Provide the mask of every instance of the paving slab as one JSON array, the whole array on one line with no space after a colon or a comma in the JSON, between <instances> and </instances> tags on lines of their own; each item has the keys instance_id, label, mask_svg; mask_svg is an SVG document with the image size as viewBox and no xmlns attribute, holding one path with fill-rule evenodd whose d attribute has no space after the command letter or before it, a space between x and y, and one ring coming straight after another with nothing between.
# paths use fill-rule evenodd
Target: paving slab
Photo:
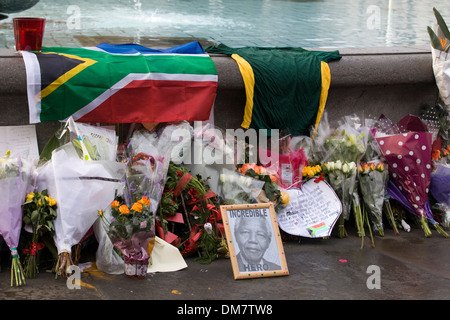
<instances>
[{"instance_id":1,"label":"paving slab","mask_svg":"<svg viewBox=\"0 0 450 320\"><path fill-rule=\"evenodd\" d=\"M200 264L193 258L186 258L188 268L174 272L147 274L146 279L141 280L131 279L122 274L118 275L107 274L94 268L89 268L82 272L80 289L69 289L64 278L56 278L53 273L43 270L33 279L27 279L26 285L19 287L10 287L10 268L3 260L0 275L0 300L125 300L172 301L174 308L182 302L207 301L257 301L261 302L276 301L319 300L448 300L450 296L450 241L434 230L431 237L425 238L421 229L417 228L408 233L403 232L396 236L392 230L386 230L384 237L375 236L374 241L375 247L371 246L369 237L364 237L364 245L361 249L361 239L350 229L348 237L343 239L332 236L328 239L310 239L288 240L283 243L290 275L285 276L234 280L230 259L220 258L209 264ZM375 277L379 275L379 283Z\"/></svg>"}]
</instances>

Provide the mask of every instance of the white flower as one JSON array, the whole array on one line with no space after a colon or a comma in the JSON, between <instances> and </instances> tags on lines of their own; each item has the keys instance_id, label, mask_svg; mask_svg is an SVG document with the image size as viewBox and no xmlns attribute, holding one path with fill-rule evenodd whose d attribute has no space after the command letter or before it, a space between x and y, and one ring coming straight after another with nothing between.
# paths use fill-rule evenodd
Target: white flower
<instances>
[{"instance_id":1,"label":"white flower","mask_svg":"<svg viewBox=\"0 0 450 320\"><path fill-rule=\"evenodd\" d=\"M348 164L349 168L349 172L351 172L353 174L357 173L356 172L356 164L355 162L351 162Z\"/></svg>"},{"instance_id":2,"label":"white flower","mask_svg":"<svg viewBox=\"0 0 450 320\"><path fill-rule=\"evenodd\" d=\"M327 164L326 162L326 167L327 167L329 171L333 171L335 168L335 163L333 162L328 162Z\"/></svg>"},{"instance_id":3,"label":"white flower","mask_svg":"<svg viewBox=\"0 0 450 320\"><path fill-rule=\"evenodd\" d=\"M210 235L212 235L212 227L211 223L208 222L204 224L204 228L206 232Z\"/></svg>"},{"instance_id":4,"label":"white flower","mask_svg":"<svg viewBox=\"0 0 450 320\"><path fill-rule=\"evenodd\" d=\"M342 164L341 160L337 160L335 163L335 169L340 170L342 169Z\"/></svg>"},{"instance_id":5,"label":"white flower","mask_svg":"<svg viewBox=\"0 0 450 320\"><path fill-rule=\"evenodd\" d=\"M342 171L345 173L348 173L350 171L349 166L347 163L344 163L342 167Z\"/></svg>"}]
</instances>

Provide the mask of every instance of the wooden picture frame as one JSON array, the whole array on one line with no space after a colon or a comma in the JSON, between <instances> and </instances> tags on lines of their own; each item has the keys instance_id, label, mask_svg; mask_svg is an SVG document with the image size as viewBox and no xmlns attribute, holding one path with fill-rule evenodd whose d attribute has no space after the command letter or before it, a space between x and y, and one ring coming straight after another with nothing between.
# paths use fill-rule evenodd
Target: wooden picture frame
<instances>
[{"instance_id":1,"label":"wooden picture frame","mask_svg":"<svg viewBox=\"0 0 450 320\"><path fill-rule=\"evenodd\" d=\"M225 233L234 275L234 279L241 279L261 277L284 276L289 274L279 228L276 219L276 214L272 203L259 203L253 204L224 205L220 206Z\"/></svg>"}]
</instances>

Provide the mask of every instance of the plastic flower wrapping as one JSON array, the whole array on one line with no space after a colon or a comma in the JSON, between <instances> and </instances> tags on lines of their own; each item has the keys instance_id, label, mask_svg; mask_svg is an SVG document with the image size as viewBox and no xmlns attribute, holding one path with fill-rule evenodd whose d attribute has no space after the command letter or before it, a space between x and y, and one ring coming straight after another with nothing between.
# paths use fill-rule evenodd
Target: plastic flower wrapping
<instances>
[{"instance_id":1,"label":"plastic flower wrapping","mask_svg":"<svg viewBox=\"0 0 450 320\"><path fill-rule=\"evenodd\" d=\"M340 238L348 236L345 227L345 221L349 220L352 209L355 214L355 218L359 234L363 237L364 233L360 200L357 185L357 167L360 160L366 151L368 138L370 134L369 129L361 125L360 119L356 116L348 116L343 118L338 124L337 128L332 131L326 113L316 131L312 131L312 140L313 155L312 163L322 163L326 179L335 191L341 201L343 210L338 222L338 234Z\"/></svg>"},{"instance_id":2,"label":"plastic flower wrapping","mask_svg":"<svg viewBox=\"0 0 450 320\"><path fill-rule=\"evenodd\" d=\"M428 222L432 224L438 231L444 235L446 234L435 220L432 213L429 209L428 200L428 196L431 180L432 160L431 156L432 140L432 134L428 132L422 121L417 116L407 115L394 125L389 126L389 120L384 118L385 127L381 126L377 133L376 139L389 166L390 177L398 188L409 204L413 207L414 213L419 219L422 227L426 236L430 236L431 232L428 226ZM383 129L388 129L388 133L383 133Z\"/></svg>"},{"instance_id":3,"label":"plastic flower wrapping","mask_svg":"<svg viewBox=\"0 0 450 320\"><path fill-rule=\"evenodd\" d=\"M168 125L157 130L149 131L145 129L136 130L129 139L126 149L119 155L119 159L126 167L124 178L124 187L117 194L110 197L111 206L100 211L102 219L107 222L105 227L114 247L119 250L124 261L125 273L130 276L145 277L151 253L155 239L155 216L164 187L172 150L171 133L179 126L175 125Z\"/></svg>"},{"instance_id":4,"label":"plastic flower wrapping","mask_svg":"<svg viewBox=\"0 0 450 320\"><path fill-rule=\"evenodd\" d=\"M25 276L19 256L18 248L22 225L22 206L28 190L33 167L33 163L19 157L13 156L8 151L6 155L0 158L0 196L1 202L0 219L0 233L11 252L12 261L11 268L11 286L15 285L18 286L25 284Z\"/></svg>"},{"instance_id":5,"label":"plastic flower wrapping","mask_svg":"<svg viewBox=\"0 0 450 320\"><path fill-rule=\"evenodd\" d=\"M117 140L114 131L99 127L74 122L70 119L57 135L61 145L52 151L51 156L40 173L39 179L41 188L44 186L57 202L57 216L54 222L55 231L54 240L59 257L56 265L57 275L65 277L69 275L68 267L74 263L72 256L72 247L79 244L98 218L97 213L98 208L106 207L114 197L116 193L123 185L123 176L125 172L125 165L116 161Z\"/></svg>"},{"instance_id":6,"label":"plastic flower wrapping","mask_svg":"<svg viewBox=\"0 0 450 320\"><path fill-rule=\"evenodd\" d=\"M384 236L383 215L383 209L385 198L386 188L389 177L389 173L383 162L377 161L373 161L371 162L364 162L359 165L359 174L358 176L360 189L365 206L368 211L370 219L372 222L379 235Z\"/></svg>"},{"instance_id":7,"label":"plastic flower wrapping","mask_svg":"<svg viewBox=\"0 0 450 320\"><path fill-rule=\"evenodd\" d=\"M442 219L441 223L443 227L447 229L450 228L450 145L445 148L438 148L434 150L432 154L433 162L433 169L431 173L430 193L436 201L435 207L442 212Z\"/></svg>"}]
</instances>

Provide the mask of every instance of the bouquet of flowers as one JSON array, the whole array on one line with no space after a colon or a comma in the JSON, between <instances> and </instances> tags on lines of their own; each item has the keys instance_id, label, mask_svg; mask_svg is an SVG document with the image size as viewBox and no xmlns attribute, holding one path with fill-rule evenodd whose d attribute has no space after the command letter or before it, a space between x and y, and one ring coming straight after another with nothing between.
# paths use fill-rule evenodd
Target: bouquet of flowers
<instances>
[{"instance_id":1,"label":"bouquet of flowers","mask_svg":"<svg viewBox=\"0 0 450 320\"><path fill-rule=\"evenodd\" d=\"M144 195L130 206L125 203L123 198L119 196L110 204L111 210L111 220L104 215L102 210L99 210L99 215L105 225L109 237L114 245L122 254L125 264L125 274L130 277L141 279L145 278L147 271L149 259L147 248L150 240L154 238L154 214L151 209L151 202L149 198Z\"/></svg>"},{"instance_id":2,"label":"bouquet of flowers","mask_svg":"<svg viewBox=\"0 0 450 320\"><path fill-rule=\"evenodd\" d=\"M289 200L288 194L278 185L279 181L277 175L267 169L263 166L258 165L254 163L245 163L242 165L237 165L237 171L243 175L264 183L261 191L257 197L257 202L272 202L276 210L278 205L282 205L286 204Z\"/></svg>"},{"instance_id":3,"label":"bouquet of flowers","mask_svg":"<svg viewBox=\"0 0 450 320\"><path fill-rule=\"evenodd\" d=\"M68 276L67 268L73 264L72 255L72 247L79 244L96 220L98 208L104 208L114 198L116 191L123 187L124 164L117 162L115 158L117 150L117 140L114 131L108 129L75 122L70 118L63 129L63 133L61 146L52 151L46 174L42 179L47 182L47 190L57 199L57 216L54 222L55 230L54 240L58 253L58 260L56 264L57 276Z\"/></svg>"},{"instance_id":4,"label":"bouquet of flowers","mask_svg":"<svg viewBox=\"0 0 450 320\"><path fill-rule=\"evenodd\" d=\"M219 193L223 200L226 204L233 204L256 203L258 202L257 199L259 195L262 191L265 184L265 182L260 180L254 179L252 177L241 174L240 172L235 170L223 169L220 178L220 191Z\"/></svg>"},{"instance_id":5,"label":"bouquet of flowers","mask_svg":"<svg viewBox=\"0 0 450 320\"><path fill-rule=\"evenodd\" d=\"M427 30L430 36L433 66L433 69L440 96L449 111L450 111L450 79L449 75L450 61L448 55L450 47L450 32L446 23L442 16L436 8L432 8L436 19L436 25L432 28L428 26Z\"/></svg>"},{"instance_id":6,"label":"bouquet of flowers","mask_svg":"<svg viewBox=\"0 0 450 320\"><path fill-rule=\"evenodd\" d=\"M379 235L384 236L384 229L382 219L383 207L385 199L386 186L389 178L389 174L383 162L365 162L359 165L359 184L364 203L368 211L370 219L372 222Z\"/></svg>"},{"instance_id":7,"label":"bouquet of flowers","mask_svg":"<svg viewBox=\"0 0 450 320\"><path fill-rule=\"evenodd\" d=\"M24 273L17 248L22 227L22 205L25 198L30 179L32 164L17 157L13 157L8 150L6 155L0 159L0 197L1 201L0 228L0 234L11 251L12 258L11 273L11 287L15 283L16 286L25 284L25 278Z\"/></svg>"},{"instance_id":8,"label":"bouquet of flowers","mask_svg":"<svg viewBox=\"0 0 450 320\"><path fill-rule=\"evenodd\" d=\"M430 192L433 197L437 202L435 206L443 212L443 216L441 222L444 228L450 228L450 146L446 146L448 147L434 150L432 155L433 163L433 168L431 173Z\"/></svg>"},{"instance_id":9,"label":"bouquet of flowers","mask_svg":"<svg viewBox=\"0 0 450 320\"><path fill-rule=\"evenodd\" d=\"M37 252L44 247L43 243L39 242L41 236L44 232L48 232L52 238L54 234L54 228L53 221L56 217L57 214L56 209L57 204L55 199L50 197L46 189L41 192L35 191L27 194L23 208L23 225L31 227L31 242L29 248L22 250L26 255L24 262L24 268L26 277L31 278L35 278L37 273L39 272L36 260Z\"/></svg>"},{"instance_id":10,"label":"bouquet of flowers","mask_svg":"<svg viewBox=\"0 0 450 320\"><path fill-rule=\"evenodd\" d=\"M368 138L370 134L369 129L360 125L359 117L353 116L343 117L335 131L331 130L329 124L325 121L319 124L318 131L313 133L313 148L322 160L318 161L318 155L313 162L318 162L323 164L326 177L340 199L342 203L343 210L338 225L339 229L338 234L340 238L348 236L344 224L349 219L352 208L355 215L355 220L359 235L363 238L364 232L360 201L356 182L357 176L357 165L366 151Z\"/></svg>"},{"instance_id":11,"label":"bouquet of flowers","mask_svg":"<svg viewBox=\"0 0 450 320\"><path fill-rule=\"evenodd\" d=\"M389 165L390 176L395 182L401 192L414 209L414 213L419 219L424 232L427 237L431 235L428 225L428 221L435 227L437 231L444 235L446 234L435 220L430 210L427 210L426 205L428 202L428 194L430 185L432 164L431 153L432 137L431 133L424 131L414 131L414 129L419 129L423 123L414 116L408 115L397 123L398 130L402 130L403 133L376 137L376 139ZM403 127L398 124L400 123L406 124Z\"/></svg>"},{"instance_id":12,"label":"bouquet of flowers","mask_svg":"<svg viewBox=\"0 0 450 320\"><path fill-rule=\"evenodd\" d=\"M342 204L342 213L339 218L338 227L338 236L341 238L348 236L345 226L345 213L349 214L354 200L353 196L356 189L356 185L357 167L355 162L341 162L341 160L334 161L330 161L323 164L323 171L327 180L338 196ZM355 218L359 231L362 224L362 216L357 216Z\"/></svg>"},{"instance_id":13,"label":"bouquet of flowers","mask_svg":"<svg viewBox=\"0 0 450 320\"><path fill-rule=\"evenodd\" d=\"M179 226L176 238L177 245L183 256L187 256L197 253L199 257L195 259L201 263L210 263L221 254L223 254L227 252L223 239L224 232L221 215L217 207L217 202L218 198L216 193L209 189L209 184L198 175L196 176L191 175L188 169L184 167L171 162L168 171L165 190L163 194L158 213L160 222L163 226L167 224L169 220L176 223ZM163 227L164 236L168 232L167 227ZM184 218L182 213L178 212L184 212Z\"/></svg>"}]
</instances>

